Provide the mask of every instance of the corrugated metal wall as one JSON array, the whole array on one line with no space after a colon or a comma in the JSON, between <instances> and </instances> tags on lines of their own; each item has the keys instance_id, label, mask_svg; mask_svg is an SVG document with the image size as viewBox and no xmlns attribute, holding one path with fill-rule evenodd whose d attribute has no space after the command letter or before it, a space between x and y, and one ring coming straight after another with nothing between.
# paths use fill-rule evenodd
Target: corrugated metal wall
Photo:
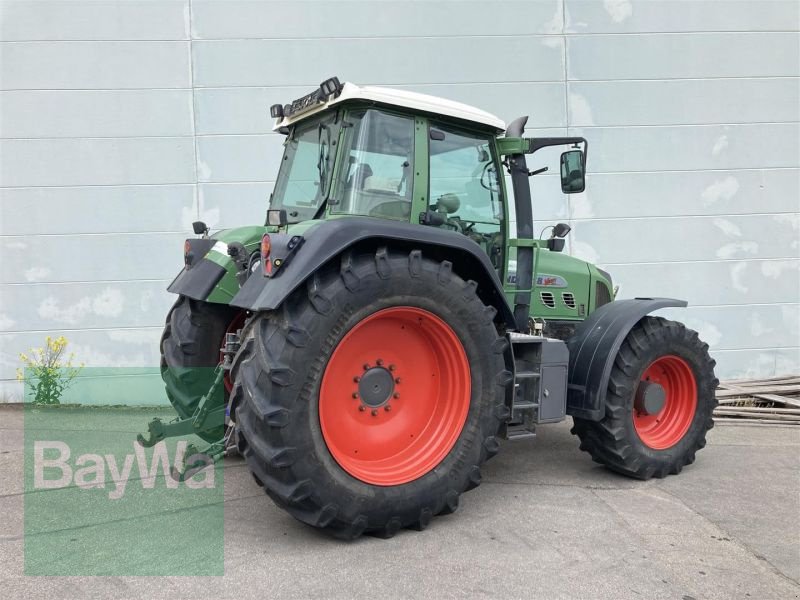
<instances>
[{"instance_id":1,"label":"corrugated metal wall","mask_svg":"<svg viewBox=\"0 0 800 600\"><path fill-rule=\"evenodd\" d=\"M181 263L182 240L199 217L216 229L261 221L280 152L280 139L271 133L267 106L300 96L331 74L359 83L384 84L431 93L480 106L506 119L529 113L529 133L585 135L591 142L589 190L566 198L550 174L535 179L535 215L540 224L566 219L573 227L570 250L611 270L624 295L669 295L687 298L693 306L679 314L712 344L721 377L764 376L800 370L800 257L798 219L800 196L800 44L797 1L560 0L483 2L163 0L119 1L51 0L0 0L0 283L0 377L4 398L19 392L13 381L17 353L58 332L68 335L80 359L93 366L157 365L160 327L172 298L163 290Z\"/></svg>"}]
</instances>

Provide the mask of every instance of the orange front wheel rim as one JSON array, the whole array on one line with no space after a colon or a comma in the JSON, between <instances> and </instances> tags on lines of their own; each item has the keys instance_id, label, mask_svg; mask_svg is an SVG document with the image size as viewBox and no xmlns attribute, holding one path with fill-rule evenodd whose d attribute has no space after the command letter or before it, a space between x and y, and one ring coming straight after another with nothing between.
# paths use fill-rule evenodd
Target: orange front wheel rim
<instances>
[{"instance_id":1,"label":"orange front wheel rim","mask_svg":"<svg viewBox=\"0 0 800 600\"><path fill-rule=\"evenodd\" d=\"M333 352L323 375L319 399L319 417L323 437L332 456L348 474L366 483L383 486L400 485L418 479L436 467L450 452L459 438L469 410L471 393L470 368L466 353L456 333L439 316L421 308L402 306L377 311L354 326L343 338Z\"/></svg>"},{"instance_id":2,"label":"orange front wheel rim","mask_svg":"<svg viewBox=\"0 0 800 600\"><path fill-rule=\"evenodd\" d=\"M697 409L697 385L693 370L684 359L673 355L666 355L655 360L644 370L635 394L633 410L633 422L640 440L647 446L656 450L667 449L679 443L690 427Z\"/></svg>"}]
</instances>

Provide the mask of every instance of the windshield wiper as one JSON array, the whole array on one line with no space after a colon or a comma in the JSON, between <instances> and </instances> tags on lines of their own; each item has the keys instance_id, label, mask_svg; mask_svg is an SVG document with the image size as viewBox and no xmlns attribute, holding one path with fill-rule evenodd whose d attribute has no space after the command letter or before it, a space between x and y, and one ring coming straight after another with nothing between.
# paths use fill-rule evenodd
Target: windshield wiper
<instances>
[{"instance_id":1,"label":"windshield wiper","mask_svg":"<svg viewBox=\"0 0 800 600\"><path fill-rule=\"evenodd\" d=\"M330 132L327 125L320 122L319 127L318 141L319 147L318 162L317 166L319 175L319 194L324 197L325 193L325 186L327 179L327 165L329 157ZM328 138L323 142L323 130L325 130Z\"/></svg>"},{"instance_id":2,"label":"windshield wiper","mask_svg":"<svg viewBox=\"0 0 800 600\"><path fill-rule=\"evenodd\" d=\"M319 176L319 194L322 200L314 215L313 219L319 219L323 214L327 205L328 201L326 190L326 185L328 177L328 162L330 158L330 130L327 124L320 122L318 132L318 141L319 145L318 164L317 164ZM326 139L323 141L323 129L326 134Z\"/></svg>"}]
</instances>

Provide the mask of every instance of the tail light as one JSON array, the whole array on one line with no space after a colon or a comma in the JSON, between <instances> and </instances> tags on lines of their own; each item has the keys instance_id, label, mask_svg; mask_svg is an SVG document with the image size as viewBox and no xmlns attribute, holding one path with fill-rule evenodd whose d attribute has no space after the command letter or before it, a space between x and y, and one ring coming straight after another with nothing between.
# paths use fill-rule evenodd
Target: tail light
<instances>
[{"instance_id":1,"label":"tail light","mask_svg":"<svg viewBox=\"0 0 800 600\"><path fill-rule=\"evenodd\" d=\"M271 240L269 234L264 234L261 241L261 245L260 249L261 253L261 261L264 275L271 276L273 267L270 257L271 249Z\"/></svg>"}]
</instances>

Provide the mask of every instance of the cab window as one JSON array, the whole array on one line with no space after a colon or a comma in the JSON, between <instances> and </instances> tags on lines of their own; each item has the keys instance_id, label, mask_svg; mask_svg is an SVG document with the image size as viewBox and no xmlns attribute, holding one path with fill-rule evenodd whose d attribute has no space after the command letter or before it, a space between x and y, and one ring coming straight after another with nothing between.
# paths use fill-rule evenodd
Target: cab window
<instances>
[{"instance_id":1,"label":"cab window","mask_svg":"<svg viewBox=\"0 0 800 600\"><path fill-rule=\"evenodd\" d=\"M414 123L412 118L372 109L347 114L346 118L345 153L345 163L340 167L331 209L335 213L355 214L408 221L410 217L413 179Z\"/></svg>"},{"instance_id":2,"label":"cab window","mask_svg":"<svg viewBox=\"0 0 800 600\"><path fill-rule=\"evenodd\" d=\"M432 124L430 128L430 147L429 196L431 203L429 209L443 214L445 221L440 227L458 232L469 237L478 243L489 256L496 268L501 267L503 246L502 231L503 208L495 160L492 155L489 137L439 126Z\"/></svg>"}]
</instances>

